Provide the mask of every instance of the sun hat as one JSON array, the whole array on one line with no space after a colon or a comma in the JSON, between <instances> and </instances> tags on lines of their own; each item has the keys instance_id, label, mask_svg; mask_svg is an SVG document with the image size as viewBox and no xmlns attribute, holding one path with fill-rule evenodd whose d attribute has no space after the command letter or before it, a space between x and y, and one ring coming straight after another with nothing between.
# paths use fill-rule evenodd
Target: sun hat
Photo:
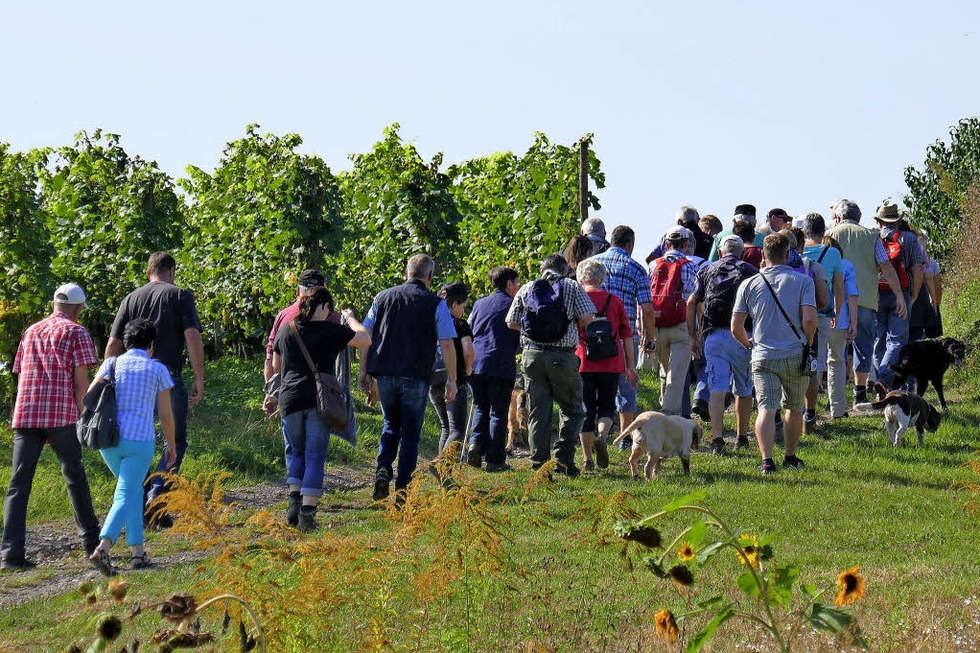
<instances>
[{"instance_id":1,"label":"sun hat","mask_svg":"<svg viewBox=\"0 0 980 653\"><path fill-rule=\"evenodd\" d=\"M876 220L883 223L890 224L898 222L901 218L897 205L892 203L884 203L878 210L876 216Z\"/></svg>"}]
</instances>

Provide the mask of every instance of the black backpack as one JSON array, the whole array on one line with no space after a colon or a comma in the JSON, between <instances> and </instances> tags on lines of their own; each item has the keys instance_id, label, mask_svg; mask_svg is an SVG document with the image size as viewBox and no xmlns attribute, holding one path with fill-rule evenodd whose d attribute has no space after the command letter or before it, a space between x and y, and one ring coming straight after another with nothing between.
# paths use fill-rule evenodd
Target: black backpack
<instances>
[{"instance_id":1,"label":"black backpack","mask_svg":"<svg viewBox=\"0 0 980 653\"><path fill-rule=\"evenodd\" d=\"M610 292L601 311L597 313L592 322L585 327L585 351L586 359L593 360L608 359L619 355L619 347L614 337L613 326L606 316L612 297Z\"/></svg>"},{"instance_id":2,"label":"black backpack","mask_svg":"<svg viewBox=\"0 0 980 653\"><path fill-rule=\"evenodd\" d=\"M705 286L705 296L703 310L705 322L712 328L730 329L730 326L738 288L746 276L736 263L723 263L715 267Z\"/></svg>"},{"instance_id":3,"label":"black backpack","mask_svg":"<svg viewBox=\"0 0 980 653\"><path fill-rule=\"evenodd\" d=\"M566 333L570 322L564 304L563 291L560 279L556 279L553 283L541 277L533 282L525 302L525 311L521 321L522 332L531 340L541 343L554 343L562 339Z\"/></svg>"}]
</instances>

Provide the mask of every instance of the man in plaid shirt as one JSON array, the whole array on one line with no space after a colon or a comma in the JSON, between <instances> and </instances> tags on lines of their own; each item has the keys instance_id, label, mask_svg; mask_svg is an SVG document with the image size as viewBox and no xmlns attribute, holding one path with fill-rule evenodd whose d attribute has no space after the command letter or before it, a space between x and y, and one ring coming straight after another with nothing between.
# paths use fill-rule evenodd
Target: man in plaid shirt
<instances>
[{"instance_id":1,"label":"man in plaid shirt","mask_svg":"<svg viewBox=\"0 0 980 653\"><path fill-rule=\"evenodd\" d=\"M91 553L99 543L99 524L93 508L88 481L82 462L81 449L76 433L76 424L89 381L88 368L98 362L89 332L76 322L85 304L85 294L79 286L70 283L59 287L55 293L52 315L29 327L22 338L14 361L13 372L18 375L18 389L12 424L14 431L12 474L4 505L4 527L0 556L0 569L21 570L34 565L25 558L27 506L37 465L45 441L49 443L60 460L80 537L87 553Z\"/></svg>"}]
</instances>

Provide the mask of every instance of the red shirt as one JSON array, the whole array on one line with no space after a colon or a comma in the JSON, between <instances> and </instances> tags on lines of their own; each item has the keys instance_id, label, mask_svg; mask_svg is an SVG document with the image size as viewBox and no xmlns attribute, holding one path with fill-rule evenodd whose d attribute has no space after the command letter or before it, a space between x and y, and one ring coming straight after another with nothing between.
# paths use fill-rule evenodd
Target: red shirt
<instances>
[{"instance_id":1,"label":"red shirt","mask_svg":"<svg viewBox=\"0 0 980 653\"><path fill-rule=\"evenodd\" d=\"M13 373L18 375L18 391L12 422L14 429L52 428L75 424L79 415L74 395L74 369L79 366L91 366L98 363L94 346L87 329L69 319L64 313L56 312L47 318L30 326L20 342L13 366Z\"/></svg>"},{"instance_id":2,"label":"red shirt","mask_svg":"<svg viewBox=\"0 0 980 653\"><path fill-rule=\"evenodd\" d=\"M613 293L605 316L611 323L614 337L617 342L620 355L606 359L588 360L585 355L585 329L580 327L579 332L580 340L575 354L581 359L580 372L601 373L626 373L625 362L621 340L626 339L632 339L633 334L623 302ZM587 293L595 306L597 315L602 309L610 293L604 290L588 290Z\"/></svg>"},{"instance_id":3,"label":"red shirt","mask_svg":"<svg viewBox=\"0 0 980 653\"><path fill-rule=\"evenodd\" d=\"M298 300L292 304L279 312L276 317L266 345L266 349L267 359L271 359L274 352L274 344L276 336L280 328L287 324L299 314L300 308L300 301ZM335 311L331 311L325 320L337 324L341 323L341 315Z\"/></svg>"}]
</instances>

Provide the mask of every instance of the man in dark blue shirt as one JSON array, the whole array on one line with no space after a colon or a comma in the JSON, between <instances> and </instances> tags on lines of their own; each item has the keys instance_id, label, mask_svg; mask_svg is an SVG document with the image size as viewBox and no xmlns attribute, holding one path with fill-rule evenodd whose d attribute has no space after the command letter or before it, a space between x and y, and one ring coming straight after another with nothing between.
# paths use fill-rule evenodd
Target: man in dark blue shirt
<instances>
[{"instance_id":1,"label":"man in dark blue shirt","mask_svg":"<svg viewBox=\"0 0 980 653\"><path fill-rule=\"evenodd\" d=\"M505 317L520 286L517 271L507 267L495 267L489 275L495 292L474 302L469 321L472 330L475 357L470 384L473 390L474 404L473 428L467 452L467 463L479 467L486 459L486 472L506 471L510 467L506 464L505 443L510 399L516 376L516 355L519 344L519 334L507 326Z\"/></svg>"},{"instance_id":2,"label":"man in dark blue shirt","mask_svg":"<svg viewBox=\"0 0 980 653\"><path fill-rule=\"evenodd\" d=\"M449 309L444 301L429 289L433 281L434 260L420 253L409 259L406 269L406 283L381 291L375 298L364 323L365 328L373 334L371 346L361 350L361 387L368 393L373 377L377 379L379 397L384 423L380 439L373 499L377 502L388 497L390 480L395 480L396 491L404 490L408 486L417 465L418 451L428 391L438 343L442 351L447 370L445 397L446 403L454 401L456 393L455 329ZM397 457L398 474L395 479L393 465Z\"/></svg>"}]
</instances>

